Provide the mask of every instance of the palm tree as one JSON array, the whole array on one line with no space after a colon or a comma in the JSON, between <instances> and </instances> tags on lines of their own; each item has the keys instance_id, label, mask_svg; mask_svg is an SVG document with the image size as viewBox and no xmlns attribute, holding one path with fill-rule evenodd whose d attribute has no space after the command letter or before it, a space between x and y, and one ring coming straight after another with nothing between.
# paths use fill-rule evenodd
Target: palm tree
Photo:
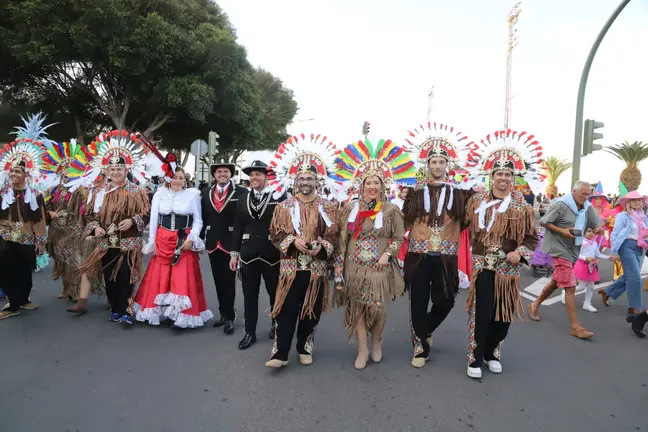
<instances>
[{"instance_id":1,"label":"palm tree","mask_svg":"<svg viewBox=\"0 0 648 432\"><path fill-rule=\"evenodd\" d=\"M545 194L549 197L554 198L557 196L558 190L555 184L560 176L568 170L573 165L571 163L553 156L549 156L542 163L542 167L545 171L547 178L548 184L545 190Z\"/></svg>"},{"instance_id":2,"label":"palm tree","mask_svg":"<svg viewBox=\"0 0 648 432\"><path fill-rule=\"evenodd\" d=\"M648 158L648 145L638 141L631 143L627 141L622 144L606 147L605 150L615 156L622 161L626 163L626 167L621 173L620 180L626 187L628 191L633 191L638 189L641 183L642 177L638 164Z\"/></svg>"}]
</instances>

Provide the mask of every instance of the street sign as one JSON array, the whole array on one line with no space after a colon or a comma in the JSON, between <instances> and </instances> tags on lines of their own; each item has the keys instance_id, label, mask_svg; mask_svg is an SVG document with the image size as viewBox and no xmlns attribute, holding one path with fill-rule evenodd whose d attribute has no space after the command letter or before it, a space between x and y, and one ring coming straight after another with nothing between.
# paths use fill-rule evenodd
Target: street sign
<instances>
[{"instance_id":1,"label":"street sign","mask_svg":"<svg viewBox=\"0 0 648 432\"><path fill-rule=\"evenodd\" d=\"M202 157L206 155L208 151L208 143L203 140L195 140L191 145L191 152L194 156L198 157Z\"/></svg>"}]
</instances>

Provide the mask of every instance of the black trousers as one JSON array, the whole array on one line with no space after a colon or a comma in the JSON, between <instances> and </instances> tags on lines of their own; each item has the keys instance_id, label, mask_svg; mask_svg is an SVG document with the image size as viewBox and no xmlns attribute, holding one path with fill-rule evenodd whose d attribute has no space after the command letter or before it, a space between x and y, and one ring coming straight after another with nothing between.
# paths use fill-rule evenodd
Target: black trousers
<instances>
[{"instance_id":1,"label":"black trousers","mask_svg":"<svg viewBox=\"0 0 648 432\"><path fill-rule=\"evenodd\" d=\"M35 267L36 258L34 245L25 245L0 239L0 287L2 287L9 302L9 311L18 311L20 307L28 303L33 284L32 283L32 273Z\"/></svg>"},{"instance_id":2,"label":"black trousers","mask_svg":"<svg viewBox=\"0 0 648 432\"><path fill-rule=\"evenodd\" d=\"M111 276L120 257L120 249L108 249L107 253L102 259L103 270L106 289L106 293L111 309L112 313L116 313L121 316L127 313L128 305L128 301L132 294L134 284L130 282L131 274L131 270L128 264L128 260L124 258L118 271L115 279L111 281Z\"/></svg>"},{"instance_id":3,"label":"black trousers","mask_svg":"<svg viewBox=\"0 0 648 432\"><path fill-rule=\"evenodd\" d=\"M235 314L234 305L236 292L235 283L236 273L231 271L229 267L230 256L221 250L217 250L209 255L211 267L219 304L220 315L226 320L235 320Z\"/></svg>"},{"instance_id":4,"label":"black trousers","mask_svg":"<svg viewBox=\"0 0 648 432\"><path fill-rule=\"evenodd\" d=\"M271 309L274 304L276 288L278 283L279 275L279 263L272 266L258 259L248 264L242 264L241 269L242 286L244 298L244 307L245 329L246 333L255 333L258 320L258 306L261 278L262 276L265 283L265 287L269 297Z\"/></svg>"},{"instance_id":5,"label":"black trousers","mask_svg":"<svg viewBox=\"0 0 648 432\"><path fill-rule=\"evenodd\" d=\"M281 310L276 319L277 323L276 337L277 351L271 358L287 361L291 346L293 336L297 327L297 339L296 348L299 354L312 354L306 345L308 339L312 336L321 316L323 303L323 296L328 287L322 286L318 293L314 310L314 317L306 317L303 319L299 319L306 294L309 284L311 275L311 271L297 271L295 279L287 295Z\"/></svg>"},{"instance_id":6,"label":"black trousers","mask_svg":"<svg viewBox=\"0 0 648 432\"><path fill-rule=\"evenodd\" d=\"M433 333L446 318L454 306L455 302L455 287L446 287L443 278L443 268L440 256L425 255L414 271L410 284L410 306L412 325L414 332L423 346L424 352L416 357L429 357L429 345L425 339ZM433 307L428 311L430 300Z\"/></svg>"},{"instance_id":7,"label":"black trousers","mask_svg":"<svg viewBox=\"0 0 648 432\"><path fill-rule=\"evenodd\" d=\"M477 345L474 351L475 360L470 367L480 367L484 360L499 360L494 353L499 344L506 338L510 326L510 322L495 321L496 310L495 297L495 272L484 270L479 275L476 281L475 292L475 341Z\"/></svg>"}]
</instances>

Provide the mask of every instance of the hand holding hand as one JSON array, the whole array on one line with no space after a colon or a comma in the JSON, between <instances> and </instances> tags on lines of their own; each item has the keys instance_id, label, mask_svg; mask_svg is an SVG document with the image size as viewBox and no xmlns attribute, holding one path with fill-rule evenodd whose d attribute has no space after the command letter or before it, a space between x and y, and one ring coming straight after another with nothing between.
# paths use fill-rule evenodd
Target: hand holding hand
<instances>
[{"instance_id":1,"label":"hand holding hand","mask_svg":"<svg viewBox=\"0 0 648 432\"><path fill-rule=\"evenodd\" d=\"M192 249L193 247L193 240L191 240L187 238L182 244L180 249L183 251L187 251Z\"/></svg>"},{"instance_id":2,"label":"hand holding hand","mask_svg":"<svg viewBox=\"0 0 648 432\"><path fill-rule=\"evenodd\" d=\"M385 252L380 257L378 263L379 265L386 266L389 264L390 255Z\"/></svg>"},{"instance_id":3,"label":"hand holding hand","mask_svg":"<svg viewBox=\"0 0 648 432\"><path fill-rule=\"evenodd\" d=\"M119 231L126 231L132 227L133 223L132 219L128 219L121 221L118 226Z\"/></svg>"},{"instance_id":4,"label":"hand holding hand","mask_svg":"<svg viewBox=\"0 0 648 432\"><path fill-rule=\"evenodd\" d=\"M309 251L307 247L307 244L303 238L296 238L293 243L297 250L303 253L308 253Z\"/></svg>"},{"instance_id":5,"label":"hand holding hand","mask_svg":"<svg viewBox=\"0 0 648 432\"><path fill-rule=\"evenodd\" d=\"M322 247L321 243L317 242L312 242L311 245L312 245L312 249L308 250L308 254L314 257L318 255L320 252L322 248Z\"/></svg>"},{"instance_id":6,"label":"hand holding hand","mask_svg":"<svg viewBox=\"0 0 648 432\"><path fill-rule=\"evenodd\" d=\"M506 258L511 264L515 265L519 264L520 260L521 260L521 256L518 252L514 251L507 253L507 258Z\"/></svg>"},{"instance_id":7,"label":"hand holding hand","mask_svg":"<svg viewBox=\"0 0 648 432\"><path fill-rule=\"evenodd\" d=\"M238 258L234 256L230 259L229 267L232 272L235 272L237 269L238 262Z\"/></svg>"}]
</instances>

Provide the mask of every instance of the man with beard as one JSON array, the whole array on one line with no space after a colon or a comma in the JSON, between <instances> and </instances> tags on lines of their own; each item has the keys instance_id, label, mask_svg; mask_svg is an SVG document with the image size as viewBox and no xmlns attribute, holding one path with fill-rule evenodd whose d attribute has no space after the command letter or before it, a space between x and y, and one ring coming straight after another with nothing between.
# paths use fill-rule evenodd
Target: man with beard
<instances>
[{"instance_id":1,"label":"man with beard","mask_svg":"<svg viewBox=\"0 0 648 432\"><path fill-rule=\"evenodd\" d=\"M334 145L319 135L301 135L292 137L280 146L270 165L276 176L269 184L275 191L274 196L279 197L294 184L294 196L279 204L275 209L270 228L270 234L273 242L281 253L280 274L272 315L277 321L275 341L267 367L280 368L288 364L288 357L295 329L297 330L297 342L296 347L301 365L309 365L313 363L314 333L322 312L329 310L328 262L334 254L337 237L336 233L337 207L319 196L318 192L326 185L336 196L343 197L343 186L331 178L336 152Z\"/></svg>"},{"instance_id":2,"label":"man with beard","mask_svg":"<svg viewBox=\"0 0 648 432\"><path fill-rule=\"evenodd\" d=\"M269 233L270 224L276 205L285 200L285 194L276 199L272 198L272 191L267 185L268 166L263 161L254 160L250 166L243 168L243 172L249 176L252 190L241 196L238 203L237 208L230 263L230 271L235 272L240 264L244 303L245 335L239 344L239 349L244 350L256 342L256 327L258 319L258 300L262 275L269 296L271 309L274 303L275 293L279 277L279 263L280 257L278 249L272 244ZM272 320L271 328L269 334L270 339L274 339L276 322Z\"/></svg>"},{"instance_id":3,"label":"man with beard","mask_svg":"<svg viewBox=\"0 0 648 432\"><path fill-rule=\"evenodd\" d=\"M237 205L241 196L246 193L245 189L234 184L232 179L235 169L235 164L222 162L211 165L210 170L215 182L214 186L202 196L202 217L204 225L202 236L205 240L206 249L208 252L219 304L220 318L214 323L212 327L224 327L225 334L232 334L234 330L235 311L234 306L236 289L235 284L236 273L230 269L230 253Z\"/></svg>"},{"instance_id":4,"label":"man with beard","mask_svg":"<svg viewBox=\"0 0 648 432\"><path fill-rule=\"evenodd\" d=\"M416 153L419 170L417 188L409 193L403 207L405 230L409 229L408 251L404 261L404 267L406 283L409 287L410 303L410 333L414 350L411 365L417 368L424 367L429 357L433 333L446 318L454 305L459 286L458 257L461 234L465 217L466 202L471 193L466 187L468 183L456 184L447 178L448 174L454 174L454 169L462 166L464 158L470 145L466 136L446 125L428 122L426 126L410 131L410 138L406 140L409 144L408 149ZM432 309L427 310L431 299Z\"/></svg>"},{"instance_id":5,"label":"man with beard","mask_svg":"<svg viewBox=\"0 0 648 432\"><path fill-rule=\"evenodd\" d=\"M44 252L46 237L45 204L42 196L29 183L41 177L40 171L43 154L42 142L20 138L0 151L0 166L3 170L0 179L2 183L0 191L0 286L4 287L8 302L0 313L0 321L18 315L21 310L33 310L38 308L29 298L32 287L32 273L36 267L36 256Z\"/></svg>"},{"instance_id":6,"label":"man with beard","mask_svg":"<svg viewBox=\"0 0 648 432\"><path fill-rule=\"evenodd\" d=\"M522 314L522 298L520 292L520 263L529 263L538 242L535 226L535 211L521 193L513 191L513 183L516 175L522 177L534 191L539 192L543 187L543 177L538 172L541 161L542 148L532 135L509 130L498 131L482 140L480 145L473 148L468 162L471 182L479 182L485 176L490 179L490 190L479 192L470 198L467 211L472 239L473 269L471 285L466 304L466 310L469 314L469 335L467 376L476 379L482 378L482 363L486 362L490 371L496 374L501 373L500 350L514 316Z\"/></svg>"}]
</instances>

